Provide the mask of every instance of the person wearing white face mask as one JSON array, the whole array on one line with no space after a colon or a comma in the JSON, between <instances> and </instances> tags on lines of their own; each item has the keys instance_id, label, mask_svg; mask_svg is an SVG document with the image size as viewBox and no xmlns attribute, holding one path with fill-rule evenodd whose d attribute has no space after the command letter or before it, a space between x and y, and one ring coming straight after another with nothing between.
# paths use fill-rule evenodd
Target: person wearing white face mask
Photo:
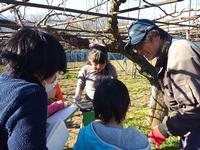
<instances>
[{"instance_id":1,"label":"person wearing white face mask","mask_svg":"<svg viewBox=\"0 0 200 150\"><path fill-rule=\"evenodd\" d=\"M52 93L53 90L55 86L55 82L54 84L55 80L54 82L49 84L50 83L45 82L45 90L47 93L49 98L50 97L54 97L55 96L55 92ZM52 95L49 95L50 94Z\"/></svg>"},{"instance_id":2,"label":"person wearing white face mask","mask_svg":"<svg viewBox=\"0 0 200 150\"><path fill-rule=\"evenodd\" d=\"M47 93L48 97L48 117L67 106L71 105L71 103L69 102L64 102L64 100L60 86L58 83L57 79L58 73L54 74L51 78L51 80L47 82L48 81L44 81L45 85L45 89ZM49 82L51 83L48 83Z\"/></svg>"},{"instance_id":3,"label":"person wearing white face mask","mask_svg":"<svg viewBox=\"0 0 200 150\"><path fill-rule=\"evenodd\" d=\"M62 46L52 35L37 29L23 28L16 32L1 51L0 58L5 68L5 72L0 75L0 149L7 150L7 149L12 150L46 150L46 131L47 109L47 94L45 90L45 83L50 84L54 75L59 71L66 72L66 55Z\"/></svg>"},{"instance_id":4,"label":"person wearing white face mask","mask_svg":"<svg viewBox=\"0 0 200 150\"><path fill-rule=\"evenodd\" d=\"M53 89L57 86L55 85L58 85L57 76L58 78L58 73L55 73L52 77L52 78L49 82L51 83L49 83L46 81L44 81L45 85L45 89L47 93L48 97L48 100L49 98L50 102L48 102L48 104L54 101L54 98L61 99L63 99L63 96L59 85L59 88L61 96L57 97L56 96L56 89Z\"/></svg>"}]
</instances>

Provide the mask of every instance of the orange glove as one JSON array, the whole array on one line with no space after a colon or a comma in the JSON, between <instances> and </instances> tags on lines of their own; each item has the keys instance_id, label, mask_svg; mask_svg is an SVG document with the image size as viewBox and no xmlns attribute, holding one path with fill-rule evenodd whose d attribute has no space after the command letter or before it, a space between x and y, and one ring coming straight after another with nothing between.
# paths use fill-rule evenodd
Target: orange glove
<instances>
[{"instance_id":1,"label":"orange glove","mask_svg":"<svg viewBox=\"0 0 200 150\"><path fill-rule=\"evenodd\" d=\"M63 96L61 88L59 84L57 83L54 88L55 92L55 100L63 100L64 99Z\"/></svg>"},{"instance_id":2,"label":"orange glove","mask_svg":"<svg viewBox=\"0 0 200 150\"><path fill-rule=\"evenodd\" d=\"M161 125L158 126L151 131L148 135L148 136L153 143L155 143L157 148L161 147L160 146L169 136L165 130L163 129Z\"/></svg>"}]
</instances>

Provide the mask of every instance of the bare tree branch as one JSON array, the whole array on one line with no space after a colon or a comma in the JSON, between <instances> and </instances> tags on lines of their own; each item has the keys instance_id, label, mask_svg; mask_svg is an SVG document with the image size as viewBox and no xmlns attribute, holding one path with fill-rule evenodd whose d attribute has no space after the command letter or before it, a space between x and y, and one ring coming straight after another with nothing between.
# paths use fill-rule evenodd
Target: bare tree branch
<instances>
[{"instance_id":1,"label":"bare tree branch","mask_svg":"<svg viewBox=\"0 0 200 150\"><path fill-rule=\"evenodd\" d=\"M14 4L10 4L6 6L0 8L0 13L1 13L8 10L16 7L18 5ZM18 0L24 2L28 2L30 0Z\"/></svg>"},{"instance_id":2,"label":"bare tree branch","mask_svg":"<svg viewBox=\"0 0 200 150\"><path fill-rule=\"evenodd\" d=\"M19 8L14 8L14 12L16 15L16 19L19 25L22 27L24 26L23 23L20 11L19 12Z\"/></svg>"},{"instance_id":3,"label":"bare tree branch","mask_svg":"<svg viewBox=\"0 0 200 150\"><path fill-rule=\"evenodd\" d=\"M179 14L175 16L174 16L170 13L168 13L158 5L153 3L151 3L145 0L142 0L149 5L156 7L157 7L167 16L176 17L182 15L180 14Z\"/></svg>"}]
</instances>

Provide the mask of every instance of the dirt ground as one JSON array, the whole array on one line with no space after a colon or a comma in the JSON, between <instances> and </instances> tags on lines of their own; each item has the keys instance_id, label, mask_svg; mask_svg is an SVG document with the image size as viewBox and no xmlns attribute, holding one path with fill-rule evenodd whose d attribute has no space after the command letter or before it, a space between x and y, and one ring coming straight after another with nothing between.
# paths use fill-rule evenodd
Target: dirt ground
<instances>
[{"instance_id":1,"label":"dirt ground","mask_svg":"<svg viewBox=\"0 0 200 150\"><path fill-rule=\"evenodd\" d=\"M66 121L66 125L69 133L69 137L66 144L65 143L65 147L64 150L71 150L76 141L77 136L80 128L82 117L82 116L80 111L77 111L70 119Z\"/></svg>"},{"instance_id":2,"label":"dirt ground","mask_svg":"<svg viewBox=\"0 0 200 150\"><path fill-rule=\"evenodd\" d=\"M78 110L79 111L77 111L73 114L71 118L65 121L69 134L69 137L65 145L65 146L64 150L72 150L74 143L75 145L76 140L80 127L82 119L82 112ZM72 100L73 97L75 92L76 81L71 80L67 79L63 79L58 83L60 83L62 88L63 94L66 100Z\"/></svg>"}]
</instances>

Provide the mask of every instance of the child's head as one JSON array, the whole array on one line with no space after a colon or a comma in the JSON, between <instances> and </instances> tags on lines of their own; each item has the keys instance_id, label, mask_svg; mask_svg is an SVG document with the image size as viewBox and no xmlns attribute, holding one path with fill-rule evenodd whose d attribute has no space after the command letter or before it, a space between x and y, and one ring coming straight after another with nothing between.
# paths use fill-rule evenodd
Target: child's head
<instances>
[{"instance_id":1,"label":"child's head","mask_svg":"<svg viewBox=\"0 0 200 150\"><path fill-rule=\"evenodd\" d=\"M95 69L93 70L97 70L99 72L104 69L106 65L108 62L108 56L106 51L99 50L95 49L93 49L93 50L89 52L88 58L89 64Z\"/></svg>"},{"instance_id":2,"label":"child's head","mask_svg":"<svg viewBox=\"0 0 200 150\"><path fill-rule=\"evenodd\" d=\"M56 74L56 72L61 71L65 72L66 68L66 55L64 50L61 44L50 34L37 29L35 29L23 28L15 33L11 38L3 49L1 54L1 58L2 58L5 65L9 64L11 68L12 72L11 72L15 77L20 78L27 80L32 80L32 77L38 76L43 80L44 80Z\"/></svg>"},{"instance_id":3,"label":"child's head","mask_svg":"<svg viewBox=\"0 0 200 150\"><path fill-rule=\"evenodd\" d=\"M94 107L95 117L98 119L102 120L104 123L108 123L112 121L116 121L117 123L121 123L125 117L130 103L130 99L127 87L124 84L124 83L116 79L106 79L98 86L97 87L94 96Z\"/></svg>"}]
</instances>

